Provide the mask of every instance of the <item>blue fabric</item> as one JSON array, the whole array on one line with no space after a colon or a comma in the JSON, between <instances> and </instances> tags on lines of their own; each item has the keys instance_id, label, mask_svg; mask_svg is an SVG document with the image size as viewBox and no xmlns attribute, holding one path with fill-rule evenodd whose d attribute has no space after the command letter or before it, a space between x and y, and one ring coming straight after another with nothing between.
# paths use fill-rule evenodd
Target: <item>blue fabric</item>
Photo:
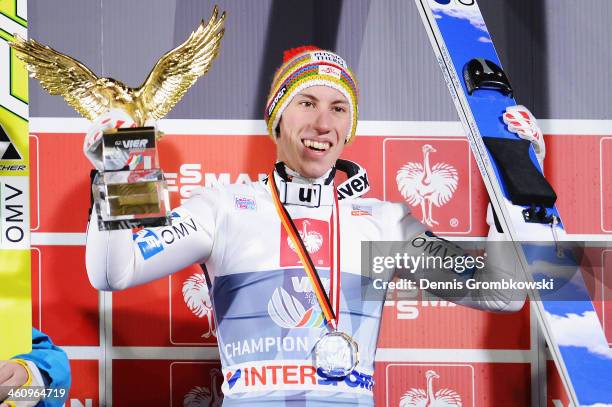
<instances>
[{"instance_id":1,"label":"blue fabric","mask_svg":"<svg viewBox=\"0 0 612 407\"><path fill-rule=\"evenodd\" d=\"M61 407L66 401L71 383L70 367L68 357L62 349L53 344L49 337L36 329L32 328L32 349L31 353L14 356L17 358L33 362L39 369L45 383L45 388L61 389L65 389L65 395L61 398L54 398L45 400L38 403L36 407Z\"/></svg>"}]
</instances>

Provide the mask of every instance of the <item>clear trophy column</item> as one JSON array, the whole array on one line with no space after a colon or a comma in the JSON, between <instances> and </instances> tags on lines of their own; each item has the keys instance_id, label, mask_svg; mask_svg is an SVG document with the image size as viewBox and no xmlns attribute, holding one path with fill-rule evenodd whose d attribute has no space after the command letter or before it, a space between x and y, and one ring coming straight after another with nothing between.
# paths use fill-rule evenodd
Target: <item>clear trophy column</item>
<instances>
[{"instance_id":1,"label":"clear trophy column","mask_svg":"<svg viewBox=\"0 0 612 407\"><path fill-rule=\"evenodd\" d=\"M167 184L159 165L156 144L156 131L154 127L142 127L112 130L104 133L101 151L104 171L98 173L94 179L92 186L92 190L98 216L98 222L101 230L111 230L128 228L136 226L162 226L170 224L169 217L170 210Z\"/></svg>"}]
</instances>

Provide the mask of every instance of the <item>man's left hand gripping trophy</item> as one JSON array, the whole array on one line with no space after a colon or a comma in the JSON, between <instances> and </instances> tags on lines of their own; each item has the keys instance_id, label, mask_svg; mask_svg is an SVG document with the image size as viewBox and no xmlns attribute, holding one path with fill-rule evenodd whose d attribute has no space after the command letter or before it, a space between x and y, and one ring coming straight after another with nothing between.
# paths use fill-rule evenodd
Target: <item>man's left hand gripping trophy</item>
<instances>
[{"instance_id":1,"label":"man's left hand gripping trophy","mask_svg":"<svg viewBox=\"0 0 612 407\"><path fill-rule=\"evenodd\" d=\"M93 121L92 131L88 132L83 148L86 155L98 171L92 183L92 191L100 229L105 230L128 228L139 226L160 226L169 224L169 200L166 182L158 162L156 142L161 136L154 125L155 121L162 118L171 110L198 78L207 72L218 55L224 31L225 12L218 19L218 10L216 6L208 23L202 22L186 41L163 56L156 64L142 85L137 88L131 88L113 78L100 78L80 62L32 39L25 40L15 35L15 39L10 45L25 64L30 76L39 80L43 88L53 95L62 95L66 102L86 118Z\"/></svg>"}]
</instances>

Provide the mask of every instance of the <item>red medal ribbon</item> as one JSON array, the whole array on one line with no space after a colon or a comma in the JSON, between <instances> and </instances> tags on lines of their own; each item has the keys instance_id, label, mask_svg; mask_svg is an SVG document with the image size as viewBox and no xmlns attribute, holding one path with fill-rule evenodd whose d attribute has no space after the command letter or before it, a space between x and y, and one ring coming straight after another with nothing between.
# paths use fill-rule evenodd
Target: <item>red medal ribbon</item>
<instances>
[{"instance_id":1,"label":"red medal ribbon","mask_svg":"<svg viewBox=\"0 0 612 407\"><path fill-rule=\"evenodd\" d=\"M298 231L286 208L281 203L275 181L274 172L268 175L268 182L275 207L284 228L293 243L299 257L313 287L314 293L323 312L327 325L336 330L338 326L340 295L340 251L339 212L337 196L334 192L334 204L332 208L332 215L330 221L331 229L330 250L331 254L330 259L330 292L328 297L317 271Z\"/></svg>"}]
</instances>

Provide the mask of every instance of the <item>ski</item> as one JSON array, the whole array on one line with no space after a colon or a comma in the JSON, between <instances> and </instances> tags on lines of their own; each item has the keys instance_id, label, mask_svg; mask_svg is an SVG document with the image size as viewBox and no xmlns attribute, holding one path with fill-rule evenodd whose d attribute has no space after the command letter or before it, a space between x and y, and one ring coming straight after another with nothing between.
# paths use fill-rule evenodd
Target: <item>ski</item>
<instances>
[{"instance_id":1,"label":"ski","mask_svg":"<svg viewBox=\"0 0 612 407\"><path fill-rule=\"evenodd\" d=\"M564 249L565 232L563 223L555 205L556 195L542 174L533 150L529 143L508 131L500 119L507 107L516 105L510 84L503 70L476 0L415 0L418 9L467 136L499 223L506 236L512 240L514 248L529 281L541 281L547 278L554 278L556 290L531 290L529 294L540 326L571 402L575 405L612 405L612 354L585 284L584 278L570 250ZM551 265L556 271L569 270L571 272L550 274ZM550 266L542 270L541 264Z\"/></svg>"},{"instance_id":2,"label":"ski","mask_svg":"<svg viewBox=\"0 0 612 407\"><path fill-rule=\"evenodd\" d=\"M30 351L32 343L32 329L30 228L29 215L29 168L28 95L28 74L22 63L18 61L9 45L15 33L26 39L27 35L27 0L22 0L0 2L0 64L2 68L0 85L0 360L4 360L16 355Z\"/></svg>"}]
</instances>

